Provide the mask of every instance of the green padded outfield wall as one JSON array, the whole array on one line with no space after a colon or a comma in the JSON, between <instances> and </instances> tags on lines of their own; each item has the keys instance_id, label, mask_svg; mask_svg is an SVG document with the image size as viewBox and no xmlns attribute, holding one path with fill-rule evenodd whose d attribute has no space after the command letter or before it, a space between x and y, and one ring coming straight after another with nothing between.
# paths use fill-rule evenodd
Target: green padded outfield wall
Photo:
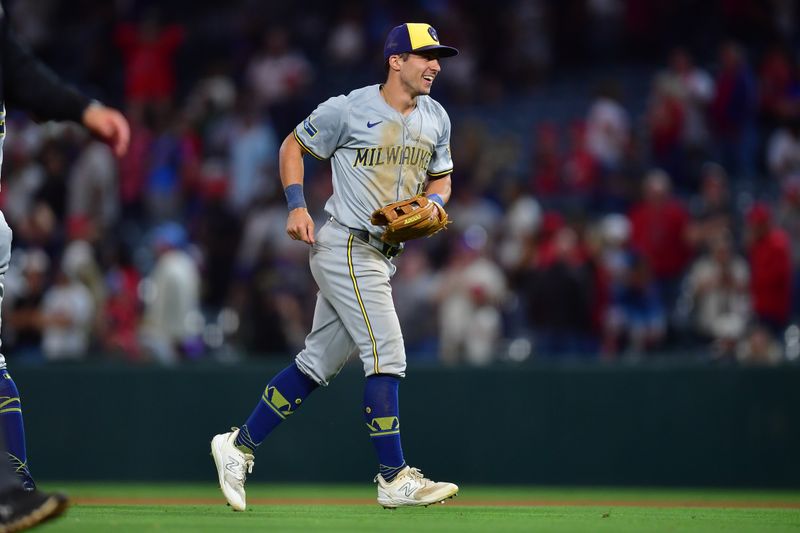
<instances>
[{"instance_id":1,"label":"green padded outfield wall","mask_svg":"<svg viewBox=\"0 0 800 533\"><path fill-rule=\"evenodd\" d=\"M762 368L711 367L680 364L635 366L595 364L557 367L500 366L483 369L412 368L401 388L401 419L406 457L432 477L467 483L800 487L800 367ZM86 365L11 368L21 390L28 435L30 469L39 480L215 480L208 442L212 435L244 421L270 377L289 360L274 363L224 366L191 365L174 369ZM362 378L357 367L350 366L326 389L319 390L259 448L252 481L372 481L376 464L361 414Z\"/></svg>"}]
</instances>

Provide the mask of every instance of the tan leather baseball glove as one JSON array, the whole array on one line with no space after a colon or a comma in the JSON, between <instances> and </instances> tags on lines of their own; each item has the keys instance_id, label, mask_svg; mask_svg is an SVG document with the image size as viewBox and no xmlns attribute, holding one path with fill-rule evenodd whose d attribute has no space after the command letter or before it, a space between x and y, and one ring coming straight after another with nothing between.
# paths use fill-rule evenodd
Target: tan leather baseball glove
<instances>
[{"instance_id":1,"label":"tan leather baseball glove","mask_svg":"<svg viewBox=\"0 0 800 533\"><path fill-rule=\"evenodd\" d=\"M381 239L388 243L395 244L416 238L427 237L445 229L449 222L447 214L443 208L422 194L414 197L389 204L373 212L371 216L371 224L386 227Z\"/></svg>"}]
</instances>

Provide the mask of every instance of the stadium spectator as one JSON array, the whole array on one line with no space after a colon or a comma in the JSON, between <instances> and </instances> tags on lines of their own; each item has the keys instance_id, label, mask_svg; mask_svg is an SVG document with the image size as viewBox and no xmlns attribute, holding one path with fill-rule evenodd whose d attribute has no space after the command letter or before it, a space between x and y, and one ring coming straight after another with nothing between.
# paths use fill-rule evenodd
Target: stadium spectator
<instances>
[{"instance_id":1,"label":"stadium spectator","mask_svg":"<svg viewBox=\"0 0 800 533\"><path fill-rule=\"evenodd\" d=\"M204 151L208 156L220 157L227 154L227 145L232 113L237 106L243 110L247 109L252 112L245 104L250 102L250 97L242 92L237 84L233 80L227 64L221 61L215 61L207 67L206 73L194 84L186 98L184 109L187 118L204 140Z\"/></svg>"},{"instance_id":2,"label":"stadium spectator","mask_svg":"<svg viewBox=\"0 0 800 533\"><path fill-rule=\"evenodd\" d=\"M64 220L66 215L67 195L67 187L69 171L69 161L67 151L67 144L62 137L49 139L43 146L41 156L44 172L44 178L40 186L35 193L34 198L48 206L57 220Z\"/></svg>"},{"instance_id":3,"label":"stadium spectator","mask_svg":"<svg viewBox=\"0 0 800 533\"><path fill-rule=\"evenodd\" d=\"M682 98L681 87L675 79L662 74L655 78L647 113L647 120L651 157L654 165L663 169L675 179L678 190L690 190L687 179L683 174L682 164L684 160L684 154L682 150L682 135L685 127L686 117L686 110Z\"/></svg>"},{"instance_id":4,"label":"stadium spectator","mask_svg":"<svg viewBox=\"0 0 800 533\"><path fill-rule=\"evenodd\" d=\"M562 193L562 171L563 163L559 151L558 127L552 123L544 123L536 126L534 137L534 144L532 149L531 178L532 191L540 198L545 199L552 197L559 197Z\"/></svg>"},{"instance_id":5,"label":"stadium spectator","mask_svg":"<svg viewBox=\"0 0 800 533\"><path fill-rule=\"evenodd\" d=\"M759 108L762 124L769 130L800 118L800 92L798 92L798 82L793 61L788 51L780 46L773 46L766 53L762 60L758 75L759 97Z\"/></svg>"},{"instance_id":6,"label":"stadium spectator","mask_svg":"<svg viewBox=\"0 0 800 533\"><path fill-rule=\"evenodd\" d=\"M52 209L45 202L37 201L33 204L31 211L15 226L14 241L20 248L31 247L38 247L44 249L51 258L60 245L60 222L56 217Z\"/></svg>"},{"instance_id":7,"label":"stadium spectator","mask_svg":"<svg viewBox=\"0 0 800 533\"><path fill-rule=\"evenodd\" d=\"M419 246L407 246L406 250L397 258L398 271L392 279L392 291L399 320L405 327L403 337L409 359L437 360L438 356L438 337L439 327L438 320L431 320L437 315L438 309L436 304L437 280L441 277L432 267L431 262L423 249Z\"/></svg>"},{"instance_id":8,"label":"stadium spectator","mask_svg":"<svg viewBox=\"0 0 800 533\"><path fill-rule=\"evenodd\" d=\"M727 173L721 166L715 163L707 163L702 166L700 182L700 193L689 200L689 210L691 217L688 234L689 242L692 247L699 250L703 249L714 240L734 232L735 226L735 211L732 202Z\"/></svg>"},{"instance_id":9,"label":"stadium spectator","mask_svg":"<svg viewBox=\"0 0 800 533\"><path fill-rule=\"evenodd\" d=\"M119 243L114 246L105 262L107 269L105 275L105 285L108 296L101 316L102 324L102 335L100 339L100 346L109 356L129 361L141 361L142 355L138 337L138 330L141 317L141 305L138 292L142 276L133 265L129 250L126 245Z\"/></svg>"},{"instance_id":10,"label":"stadium spectator","mask_svg":"<svg viewBox=\"0 0 800 533\"><path fill-rule=\"evenodd\" d=\"M3 333L3 343L4 349L14 354L14 360L42 361L44 356L42 349L42 315L41 310L44 293L47 287L50 265L50 260L45 251L35 248L20 252L21 260L22 281L17 288L5 295L9 299L2 304L10 307L11 312L8 316Z\"/></svg>"},{"instance_id":11,"label":"stadium spectator","mask_svg":"<svg viewBox=\"0 0 800 533\"><path fill-rule=\"evenodd\" d=\"M625 2L613 0L588 0L586 4L589 32L587 42L590 48L589 53L592 58L597 61L608 61L617 56L622 45L623 28L626 16L626 7Z\"/></svg>"},{"instance_id":12,"label":"stadium spectator","mask_svg":"<svg viewBox=\"0 0 800 533\"><path fill-rule=\"evenodd\" d=\"M598 181L600 170L598 162L586 147L586 125L581 121L574 121L569 128L569 147L562 166L563 182L566 193L571 197L576 199L579 206L588 207L597 207L596 196L598 192Z\"/></svg>"},{"instance_id":13,"label":"stadium spectator","mask_svg":"<svg viewBox=\"0 0 800 533\"><path fill-rule=\"evenodd\" d=\"M749 272L746 261L734 253L733 244L729 236L720 236L711 243L711 251L694 262L688 274L684 290L688 292L688 299L692 302L695 331L703 338L711 341L719 354L731 354L736 346L737 340L743 337L749 322L750 313Z\"/></svg>"},{"instance_id":14,"label":"stadium spectator","mask_svg":"<svg viewBox=\"0 0 800 533\"><path fill-rule=\"evenodd\" d=\"M525 282L522 289L531 326L534 330L537 354L544 356L592 356L598 352L592 329L592 305L595 294L593 267L587 259L576 231L567 225L555 231L550 241L542 244L535 262L525 276Z\"/></svg>"},{"instance_id":15,"label":"stadium spectator","mask_svg":"<svg viewBox=\"0 0 800 533\"><path fill-rule=\"evenodd\" d=\"M115 31L115 40L122 53L124 59L125 85L125 95L132 114L137 115L148 107L153 107L155 112L162 112L171 105L176 88L175 57L178 48L184 39L184 29L177 24L163 25L159 13L154 7L144 14L138 23L120 23Z\"/></svg>"},{"instance_id":16,"label":"stadium spectator","mask_svg":"<svg viewBox=\"0 0 800 533\"><path fill-rule=\"evenodd\" d=\"M178 363L183 357L190 358L199 355L199 337L202 331L202 324L198 324L198 320L202 320L199 307L200 297L200 275L195 260L186 250L189 243L187 234L183 227L172 221L158 226L154 231L153 244L158 259L149 278L144 300L145 306L140 335L140 341L147 354L159 363L168 365Z\"/></svg>"},{"instance_id":17,"label":"stadium spectator","mask_svg":"<svg viewBox=\"0 0 800 533\"><path fill-rule=\"evenodd\" d=\"M526 251L538 230L542 220L542 209L538 201L526 193L524 188L520 186L513 191L508 201L509 206L505 213L503 226L507 229L496 251L499 262L508 273L513 273L522 265L526 257Z\"/></svg>"},{"instance_id":18,"label":"stadium spectator","mask_svg":"<svg viewBox=\"0 0 800 533\"><path fill-rule=\"evenodd\" d=\"M295 296L280 286L278 262L270 250L265 248L252 266L253 270L252 274L253 282L247 283L248 279L244 278L237 279L233 286L231 301L233 307L242 318L242 325L237 335L240 345L253 355L258 357L267 356L277 357L293 350L297 340L293 338L293 331L299 329L302 343L302 324L295 325L294 321L298 320L297 314L303 311Z\"/></svg>"},{"instance_id":19,"label":"stadium spectator","mask_svg":"<svg viewBox=\"0 0 800 533\"><path fill-rule=\"evenodd\" d=\"M664 306L671 308L677 297L680 281L686 267L692 256L692 251L688 242L688 230L689 218L687 210L671 191L670 177L663 171L656 169L648 172L644 179L642 190L642 200L633 206L629 215L632 226L632 244L635 251L642 255L644 262L637 262L643 276L647 273L646 277L652 276Z\"/></svg>"},{"instance_id":20,"label":"stadium spectator","mask_svg":"<svg viewBox=\"0 0 800 533\"><path fill-rule=\"evenodd\" d=\"M145 207L149 220L157 222L164 222L182 217L202 189L201 169L202 157L202 146L198 135L190 126L185 116L179 112L165 112L155 127L153 140L149 147L148 164L145 175L146 185L144 192Z\"/></svg>"},{"instance_id":21,"label":"stadium spectator","mask_svg":"<svg viewBox=\"0 0 800 533\"><path fill-rule=\"evenodd\" d=\"M333 25L327 41L326 50L331 60L340 67L351 67L361 63L366 52L367 39L363 22L360 15L360 11L356 5L349 3L344 5L338 19Z\"/></svg>"},{"instance_id":22,"label":"stadium spectator","mask_svg":"<svg viewBox=\"0 0 800 533\"><path fill-rule=\"evenodd\" d=\"M91 312L89 322L90 346L94 339L99 339L102 329L102 318L100 314L105 305L107 295L104 276L96 259L94 249L86 240L81 239L79 235L74 235L72 240L65 246L61 261L61 267L68 278L83 285L88 291L91 298Z\"/></svg>"},{"instance_id":23,"label":"stadium spectator","mask_svg":"<svg viewBox=\"0 0 800 533\"><path fill-rule=\"evenodd\" d=\"M88 224L88 235L84 235L94 241L98 233L104 233L114 227L119 215L119 188L117 164L112 151L107 145L86 135L78 156L69 171L69 185L67 201L68 224L72 221Z\"/></svg>"},{"instance_id":24,"label":"stadium spectator","mask_svg":"<svg viewBox=\"0 0 800 533\"><path fill-rule=\"evenodd\" d=\"M647 274L641 258L633 251L630 239L632 231L630 220L625 216L618 214L608 214L599 222L599 248L596 253L599 267L597 276L598 290L596 316L602 336L601 354L612 359L622 353L640 353L660 339L664 329L662 303L650 280L643 277ZM634 279L634 268L642 268L638 279Z\"/></svg>"},{"instance_id":25,"label":"stadium spectator","mask_svg":"<svg viewBox=\"0 0 800 533\"><path fill-rule=\"evenodd\" d=\"M694 59L686 48L676 48L669 55L669 66L666 72L666 76L674 81L679 88L684 112L683 129L681 133L681 141L686 168L683 169L689 178L693 177L695 168L706 157L710 138L707 121L708 107L714 95L714 81L706 70L695 64Z\"/></svg>"},{"instance_id":26,"label":"stadium spectator","mask_svg":"<svg viewBox=\"0 0 800 533\"><path fill-rule=\"evenodd\" d=\"M755 80L744 51L740 45L732 42L725 42L720 49L720 69L715 80L715 94L710 106L710 116L717 146L717 151L724 167L729 170L736 181L751 180L755 173L756 140L755 136L757 101Z\"/></svg>"},{"instance_id":27,"label":"stadium spectator","mask_svg":"<svg viewBox=\"0 0 800 533\"><path fill-rule=\"evenodd\" d=\"M778 224L790 237L793 277L793 295L792 299L793 305L792 313L795 318L800 317L800 237L800 190L800 176L793 176L784 183L777 218Z\"/></svg>"},{"instance_id":28,"label":"stadium spectator","mask_svg":"<svg viewBox=\"0 0 800 533\"><path fill-rule=\"evenodd\" d=\"M129 113L131 129L130 149L120 161L118 168L119 176L119 198L122 217L128 222L143 223L147 214L144 207L144 199L148 178L148 174L151 164L151 147L154 141L155 133L155 124L154 113L138 111Z\"/></svg>"},{"instance_id":29,"label":"stadium spectator","mask_svg":"<svg viewBox=\"0 0 800 533\"><path fill-rule=\"evenodd\" d=\"M463 233L470 227L474 225L482 228L491 236L496 235L498 227L502 221L503 215L497 204L479 193L472 187L466 187L455 190L453 196L448 205L448 215L452 222L451 229L455 229L458 233Z\"/></svg>"},{"instance_id":30,"label":"stadium spectator","mask_svg":"<svg viewBox=\"0 0 800 533\"><path fill-rule=\"evenodd\" d=\"M296 116L304 114L299 108L302 96L314 77L314 68L301 50L292 46L290 32L284 27L272 27L264 33L261 48L251 59L246 71L247 89L254 94L260 110L270 112L278 132L290 131L294 124Z\"/></svg>"},{"instance_id":31,"label":"stadium spectator","mask_svg":"<svg viewBox=\"0 0 800 533\"><path fill-rule=\"evenodd\" d=\"M33 210L36 192L40 189L45 179L45 171L39 155L45 134L31 123L20 123L8 124L8 128L15 128L17 133L6 140L4 144L4 158L8 172L3 176L2 191L4 195L3 212L9 223L15 227L23 221Z\"/></svg>"},{"instance_id":32,"label":"stadium spectator","mask_svg":"<svg viewBox=\"0 0 800 533\"><path fill-rule=\"evenodd\" d=\"M503 65L506 76L516 84L522 87L531 87L543 77L553 61L551 28L549 24L551 17L551 11L549 3L545 0L515 0L507 6L507 14L504 18L511 43Z\"/></svg>"},{"instance_id":33,"label":"stadium spectator","mask_svg":"<svg viewBox=\"0 0 800 533\"><path fill-rule=\"evenodd\" d=\"M274 194L276 186L279 181L275 175L278 147L276 134L271 123L263 118L261 114L249 107L247 103L240 102L227 143L227 152L230 158L230 168L231 184L229 190L228 199L232 208L241 213L249 209L254 199L269 194Z\"/></svg>"},{"instance_id":34,"label":"stadium spectator","mask_svg":"<svg viewBox=\"0 0 800 533\"><path fill-rule=\"evenodd\" d=\"M770 208L762 203L756 203L747 213L749 256L751 275L751 291L754 313L759 322L764 325L775 335L782 335L790 317L792 292L792 279L790 241L786 232L773 224Z\"/></svg>"},{"instance_id":35,"label":"stadium spectator","mask_svg":"<svg viewBox=\"0 0 800 533\"><path fill-rule=\"evenodd\" d=\"M241 233L241 218L238 211L226 201L228 181L225 176L212 177L206 176L201 200L197 208L203 215L196 218L194 224L197 244L203 257L203 280L202 303L204 307L211 309L221 309L226 305L234 275L235 263L232 259L237 255Z\"/></svg>"},{"instance_id":36,"label":"stadium spectator","mask_svg":"<svg viewBox=\"0 0 800 533\"><path fill-rule=\"evenodd\" d=\"M620 353L639 356L659 347L665 337L667 324L666 310L657 285L653 280L650 268L645 257L633 252L626 256L626 261L619 284L611 288L609 308L605 324L603 351L608 356L615 356Z\"/></svg>"},{"instance_id":37,"label":"stadium spectator","mask_svg":"<svg viewBox=\"0 0 800 533\"><path fill-rule=\"evenodd\" d=\"M736 359L739 363L749 365L776 365L782 362L784 358L782 349L780 344L774 337L769 328L757 325L753 327L739 343L736 350Z\"/></svg>"},{"instance_id":38,"label":"stadium spectator","mask_svg":"<svg viewBox=\"0 0 800 533\"><path fill-rule=\"evenodd\" d=\"M45 358L50 361L58 361L69 360L74 361L86 359L91 340L92 322L95 310L92 295L88 288L76 278L71 266L62 261L61 267L57 273L55 284L47 289L43 295L41 311L42 339L42 347Z\"/></svg>"},{"instance_id":39,"label":"stadium spectator","mask_svg":"<svg viewBox=\"0 0 800 533\"><path fill-rule=\"evenodd\" d=\"M620 102L621 96L619 87L614 82L607 82L598 92L589 109L586 120L586 145L589 152L601 166L604 174L618 170L622 162L630 140L630 116Z\"/></svg>"},{"instance_id":40,"label":"stadium spectator","mask_svg":"<svg viewBox=\"0 0 800 533\"><path fill-rule=\"evenodd\" d=\"M446 365L461 362L476 366L487 365L495 358L501 338L502 322L501 310L507 291L505 275L489 254L490 245L486 231L477 225L466 229L462 242L458 243L450 261L443 271L438 289L439 301L439 320L440 358Z\"/></svg>"},{"instance_id":41,"label":"stadium spectator","mask_svg":"<svg viewBox=\"0 0 800 533\"><path fill-rule=\"evenodd\" d=\"M767 166L772 178L779 183L791 176L800 174L800 117L787 122L785 126L777 129L771 134L767 142L766 154Z\"/></svg>"}]
</instances>

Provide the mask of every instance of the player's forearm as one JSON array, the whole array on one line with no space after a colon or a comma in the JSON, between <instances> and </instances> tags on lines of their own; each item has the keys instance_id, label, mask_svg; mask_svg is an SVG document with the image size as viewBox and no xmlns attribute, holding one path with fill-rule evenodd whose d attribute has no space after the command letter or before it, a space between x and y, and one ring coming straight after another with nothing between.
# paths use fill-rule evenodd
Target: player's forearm
<instances>
[{"instance_id":1,"label":"player's forearm","mask_svg":"<svg viewBox=\"0 0 800 533\"><path fill-rule=\"evenodd\" d=\"M446 176L429 182L425 190L425 195L438 194L445 204L449 201L451 194L451 175Z\"/></svg>"},{"instance_id":2,"label":"player's forearm","mask_svg":"<svg viewBox=\"0 0 800 533\"><path fill-rule=\"evenodd\" d=\"M289 134L284 140L279 151L279 169L281 182L284 189L293 184L303 185L304 168L303 157L303 149L295 139L293 134Z\"/></svg>"},{"instance_id":3,"label":"player's forearm","mask_svg":"<svg viewBox=\"0 0 800 533\"><path fill-rule=\"evenodd\" d=\"M89 98L61 80L50 68L32 54L28 48L18 41L11 31L7 29L4 33L3 51L3 87L5 99L11 107L17 107L33 113L39 120L71 120L80 123L83 112L90 103Z\"/></svg>"}]
</instances>

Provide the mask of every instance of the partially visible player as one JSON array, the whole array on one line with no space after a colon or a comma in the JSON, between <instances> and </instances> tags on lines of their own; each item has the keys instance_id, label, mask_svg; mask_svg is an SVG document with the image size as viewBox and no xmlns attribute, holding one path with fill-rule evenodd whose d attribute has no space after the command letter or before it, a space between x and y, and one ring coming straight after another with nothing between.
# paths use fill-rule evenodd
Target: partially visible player
<instances>
[{"instance_id":1,"label":"partially visible player","mask_svg":"<svg viewBox=\"0 0 800 533\"><path fill-rule=\"evenodd\" d=\"M2 160L2 144L6 133L5 114L6 106L31 112L40 120L71 120L79 123L110 144L116 155L121 156L127 151L130 135L128 123L121 113L90 99L64 83L14 37L5 12L0 2L0 110L0 164ZM67 505L66 497L43 493L37 490L28 469L20 398L16 385L7 370L5 358L0 354L0 429L5 438L0 450L6 449L18 478L11 478L8 468L0 468L0 531L20 531L63 512ZM2 300L4 275L8 269L11 255L12 231L0 211L0 301Z\"/></svg>"},{"instance_id":2,"label":"partially visible player","mask_svg":"<svg viewBox=\"0 0 800 533\"><path fill-rule=\"evenodd\" d=\"M245 477L253 468L255 450L278 424L295 412L310 393L334 378L351 355L358 352L366 377L363 407L364 419L378 458L378 503L388 508L427 505L453 497L458 491L456 484L432 481L405 462L401 444L398 393L400 379L405 376L406 358L401 330L391 294L390 278L396 270L392 260L402 249L402 244L382 241L383 228L370 224L371 214L381 206L422 193L443 207L451 193L450 119L441 105L428 96L441 67L440 58L458 54L456 49L441 45L436 32L429 24L407 23L391 29L384 47L387 76L385 83L368 86L325 101L284 140L280 150L280 172L289 207L287 234L311 245L310 268L319 288L312 329L294 362L269 382L258 404L241 428L214 437L211 446L223 494L235 511L246 509ZM306 153L318 159L331 159L334 192L324 208L329 219L315 236L314 224L306 208L303 192L303 157Z\"/></svg>"}]
</instances>

